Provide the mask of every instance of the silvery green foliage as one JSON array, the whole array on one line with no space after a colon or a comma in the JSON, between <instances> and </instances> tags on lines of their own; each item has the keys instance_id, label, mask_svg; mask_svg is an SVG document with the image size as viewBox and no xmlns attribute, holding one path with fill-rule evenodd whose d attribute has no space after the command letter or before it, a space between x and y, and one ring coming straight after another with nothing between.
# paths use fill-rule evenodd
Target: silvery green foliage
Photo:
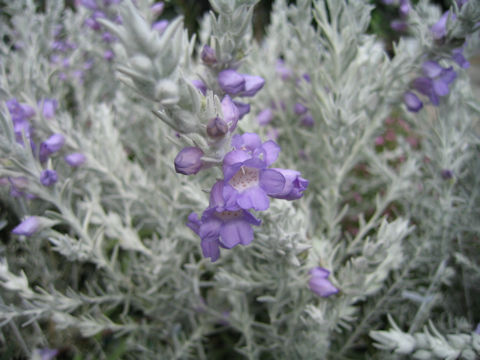
<instances>
[{"instance_id":1,"label":"silvery green foliage","mask_svg":"<svg viewBox=\"0 0 480 360\"><path fill-rule=\"evenodd\" d=\"M400 39L389 57L380 39L367 32L373 5L366 1L322 0L275 1L265 39L256 44L252 39L251 22L256 0L211 0L212 12L203 19L198 42L184 30L181 17L173 20L161 35L151 27L150 1L125 1L111 8L111 18L97 20L120 40L108 45L84 25L92 12L85 8L65 9L60 1L46 1L45 13L37 10L32 0L9 2L0 25L3 40L0 44L0 178L6 179L0 189L2 211L0 228L11 230L24 218L35 215L39 225L32 236L5 235L0 248L0 344L6 355L39 358L44 350L65 348L86 358L219 359L235 354L250 359L396 358L406 355L421 359L478 358L480 336L474 332L478 319L480 167L478 132L479 105L472 92L466 72L454 64L458 77L438 107L429 106L415 114L407 112L401 101L426 59L442 59L444 66L451 66L450 53L468 37L464 51L468 58L478 49L479 0L470 0L460 9L454 2L451 10L458 20L448 21L445 39L434 41L430 31L442 12L427 1L420 1L408 15L411 36ZM251 102L252 112L239 122L239 131L260 133L264 139L275 136L282 149L279 165L300 170L311 183L303 198L294 202L273 200L269 210L263 213L252 244L223 252L215 264L202 257L198 236L185 226L188 214L202 210L208 205L208 190L222 172L216 167L231 148L232 131L219 141L205 136L208 121L222 112L218 75L221 70L235 68L265 78L265 86ZM66 137L62 150L41 163L25 134L18 140L6 102L13 98L35 110L31 120L36 144L59 132ZM182 146L201 147L211 168L190 178L174 172L173 159ZM330 270L329 281L341 291L328 297L319 297L309 288L310 270L317 266ZM58 52L50 46L57 38L76 44L68 50L68 63L51 61ZM196 55L206 43L215 49L216 65L206 67ZM44 186L39 180L44 169L55 169L59 180L52 186ZM42 113L42 99L58 99L59 105L53 118ZM71 168L62 157L70 153L85 153L85 164ZM269 107L273 119L265 126L259 126L255 115ZM314 123L312 127L295 111L295 105L301 102ZM23 196L11 197L11 179L19 179ZM204 81L209 89L204 97L191 83L195 79ZM385 146L374 142L393 133L396 137ZM115 51L114 62L102 58L107 50ZM112 20L120 13L122 24Z\"/></svg>"}]
</instances>

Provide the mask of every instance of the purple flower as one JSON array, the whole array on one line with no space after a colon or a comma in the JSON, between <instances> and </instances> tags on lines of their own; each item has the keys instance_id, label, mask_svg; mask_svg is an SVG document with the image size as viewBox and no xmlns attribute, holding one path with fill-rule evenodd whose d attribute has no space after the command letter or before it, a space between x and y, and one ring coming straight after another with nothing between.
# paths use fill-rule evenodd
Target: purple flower
<instances>
[{"instance_id":1,"label":"purple flower","mask_svg":"<svg viewBox=\"0 0 480 360\"><path fill-rule=\"evenodd\" d=\"M470 64L463 54L463 48L457 48L452 50L452 59L461 67L465 69L470 67Z\"/></svg>"},{"instance_id":2,"label":"purple flower","mask_svg":"<svg viewBox=\"0 0 480 360\"><path fill-rule=\"evenodd\" d=\"M218 82L222 90L226 93L230 95L235 95L245 90L245 78L240 74L234 70L228 69L221 71L218 75Z\"/></svg>"},{"instance_id":3,"label":"purple flower","mask_svg":"<svg viewBox=\"0 0 480 360\"><path fill-rule=\"evenodd\" d=\"M400 4L399 11L401 16L407 16L410 11L411 7L410 0L400 0Z\"/></svg>"},{"instance_id":4,"label":"purple flower","mask_svg":"<svg viewBox=\"0 0 480 360\"><path fill-rule=\"evenodd\" d=\"M291 70L285 66L285 62L283 60L279 59L280 60L277 60L276 68L276 72L282 79L283 80L287 80L292 77L292 73L293 74Z\"/></svg>"},{"instance_id":5,"label":"purple flower","mask_svg":"<svg viewBox=\"0 0 480 360\"><path fill-rule=\"evenodd\" d=\"M294 106L294 110L295 114L300 115L301 115L307 112L308 110L308 108L302 104L297 102Z\"/></svg>"},{"instance_id":6,"label":"purple flower","mask_svg":"<svg viewBox=\"0 0 480 360\"><path fill-rule=\"evenodd\" d=\"M284 187L280 193L269 195L272 197L280 199L291 200L295 200L301 198L309 183L309 181L301 177L301 173L295 170L275 168L271 168L271 170L274 170L284 176L285 182Z\"/></svg>"},{"instance_id":7,"label":"purple flower","mask_svg":"<svg viewBox=\"0 0 480 360\"><path fill-rule=\"evenodd\" d=\"M413 83L414 88L421 93L429 97L430 100L433 105L438 106L439 102L439 96L446 96L449 92L449 84L453 82L457 75L453 68L454 67L445 68L441 67L436 61L426 61L422 67L425 77L420 77L414 80Z\"/></svg>"},{"instance_id":8,"label":"purple flower","mask_svg":"<svg viewBox=\"0 0 480 360\"><path fill-rule=\"evenodd\" d=\"M214 49L207 45L204 45L201 52L201 57L202 61L206 64L211 65L217 62L216 55Z\"/></svg>"},{"instance_id":9,"label":"purple flower","mask_svg":"<svg viewBox=\"0 0 480 360\"><path fill-rule=\"evenodd\" d=\"M452 171L448 169L443 169L441 172L441 177L445 180L449 180L453 178L453 171Z\"/></svg>"},{"instance_id":10,"label":"purple flower","mask_svg":"<svg viewBox=\"0 0 480 360\"><path fill-rule=\"evenodd\" d=\"M115 41L116 38L109 32L105 32L103 33L102 34L102 40L107 43L111 43L111 42Z\"/></svg>"},{"instance_id":11,"label":"purple flower","mask_svg":"<svg viewBox=\"0 0 480 360\"><path fill-rule=\"evenodd\" d=\"M240 117L239 111L237 107L233 101L231 99L229 95L225 95L221 103L222 111L224 119L224 120L228 125L230 132L234 131L236 127Z\"/></svg>"},{"instance_id":12,"label":"purple flower","mask_svg":"<svg viewBox=\"0 0 480 360\"><path fill-rule=\"evenodd\" d=\"M332 284L328 279L330 273L331 272L321 267L317 267L313 269L308 273L312 276L309 281L309 286L312 291L318 295L322 297L328 297L339 292L339 290L335 287Z\"/></svg>"},{"instance_id":13,"label":"purple flower","mask_svg":"<svg viewBox=\"0 0 480 360\"><path fill-rule=\"evenodd\" d=\"M257 122L258 122L260 126L264 126L268 124L273 118L273 111L269 108L267 108L263 110L257 115Z\"/></svg>"},{"instance_id":14,"label":"purple flower","mask_svg":"<svg viewBox=\"0 0 480 360\"><path fill-rule=\"evenodd\" d=\"M30 236L32 235L39 229L40 223L37 217L33 216L29 217L24 220L12 230L12 233L18 235Z\"/></svg>"},{"instance_id":15,"label":"purple flower","mask_svg":"<svg viewBox=\"0 0 480 360\"><path fill-rule=\"evenodd\" d=\"M60 150L63 146L65 142L65 137L61 134L54 134L51 136L46 140L40 144L40 151L39 156L40 162L43 162L47 160L48 156Z\"/></svg>"},{"instance_id":16,"label":"purple flower","mask_svg":"<svg viewBox=\"0 0 480 360\"><path fill-rule=\"evenodd\" d=\"M76 167L81 166L84 162L85 164L86 159L85 155L81 153L72 153L65 156L64 159L68 165L73 166L71 167Z\"/></svg>"},{"instance_id":17,"label":"purple flower","mask_svg":"<svg viewBox=\"0 0 480 360\"><path fill-rule=\"evenodd\" d=\"M41 184L48 187L51 186L57 182L58 178L57 172L54 170L48 169L46 169L41 172L40 179Z\"/></svg>"},{"instance_id":18,"label":"purple flower","mask_svg":"<svg viewBox=\"0 0 480 360\"><path fill-rule=\"evenodd\" d=\"M95 0L80 0L79 3L81 5L85 7L90 10L95 10L99 7L98 6Z\"/></svg>"},{"instance_id":19,"label":"purple flower","mask_svg":"<svg viewBox=\"0 0 480 360\"><path fill-rule=\"evenodd\" d=\"M158 2L154 4L150 7L150 9L155 16L158 16L163 12L165 4L163 3L165 2Z\"/></svg>"},{"instance_id":20,"label":"purple flower","mask_svg":"<svg viewBox=\"0 0 480 360\"><path fill-rule=\"evenodd\" d=\"M250 104L248 104L241 102L237 101L233 101L239 112L239 119L243 118L242 117L250 112Z\"/></svg>"},{"instance_id":21,"label":"purple flower","mask_svg":"<svg viewBox=\"0 0 480 360\"><path fill-rule=\"evenodd\" d=\"M195 79L190 82L205 96L207 91L207 88L205 84L202 80L196 79Z\"/></svg>"},{"instance_id":22,"label":"purple flower","mask_svg":"<svg viewBox=\"0 0 480 360\"><path fill-rule=\"evenodd\" d=\"M51 360L55 358L59 353L59 351L58 349L54 349L45 348L37 350L41 360Z\"/></svg>"},{"instance_id":23,"label":"purple flower","mask_svg":"<svg viewBox=\"0 0 480 360\"><path fill-rule=\"evenodd\" d=\"M253 97L257 92L263 88L265 81L262 77L258 76L251 75L245 74L241 74L243 77L245 81L245 90L240 93L240 96L249 97Z\"/></svg>"},{"instance_id":24,"label":"purple flower","mask_svg":"<svg viewBox=\"0 0 480 360\"><path fill-rule=\"evenodd\" d=\"M152 29L157 31L161 34L163 33L168 26L169 24L168 20L161 20L159 21L158 21L153 24L152 25Z\"/></svg>"},{"instance_id":25,"label":"purple flower","mask_svg":"<svg viewBox=\"0 0 480 360\"><path fill-rule=\"evenodd\" d=\"M235 135L232 139L232 145L236 149L226 154L224 158L223 169L225 185L224 184L223 195L227 202L229 209L237 207L247 210L252 208L258 211L265 210L269 207L269 200L268 195L272 196L282 194L286 184L286 180L282 174L276 170L266 168L276 160L280 151L280 147L275 142L270 140L262 144L259 135L252 133L246 133L242 135Z\"/></svg>"},{"instance_id":26,"label":"purple flower","mask_svg":"<svg viewBox=\"0 0 480 360\"><path fill-rule=\"evenodd\" d=\"M311 114L305 114L307 115L303 116L300 122L302 126L310 128L314 126L314 122L315 124L313 117L312 118Z\"/></svg>"},{"instance_id":27,"label":"purple flower","mask_svg":"<svg viewBox=\"0 0 480 360\"><path fill-rule=\"evenodd\" d=\"M423 107L423 103L421 101L414 93L409 91L404 94L404 102L408 110L412 112L417 112Z\"/></svg>"},{"instance_id":28,"label":"purple flower","mask_svg":"<svg viewBox=\"0 0 480 360\"><path fill-rule=\"evenodd\" d=\"M114 56L115 56L113 51L111 50L106 50L104 53L103 58L108 61L109 61L113 60Z\"/></svg>"},{"instance_id":29,"label":"purple flower","mask_svg":"<svg viewBox=\"0 0 480 360\"><path fill-rule=\"evenodd\" d=\"M407 30L408 29L408 25L406 21L400 20L393 20L392 22L391 20L390 26L394 31L403 32Z\"/></svg>"},{"instance_id":30,"label":"purple flower","mask_svg":"<svg viewBox=\"0 0 480 360\"><path fill-rule=\"evenodd\" d=\"M200 148L196 147L185 147L178 153L174 161L174 164L176 172L181 174L188 175L195 174L199 172L203 165L203 161L201 159L204 154Z\"/></svg>"},{"instance_id":31,"label":"purple flower","mask_svg":"<svg viewBox=\"0 0 480 360\"><path fill-rule=\"evenodd\" d=\"M449 11L446 11L436 23L430 29L432 33L434 39L438 40L441 39L446 36L446 29L447 21L449 16L449 14L452 21L456 19L456 15L455 14L451 14L451 16Z\"/></svg>"},{"instance_id":32,"label":"purple flower","mask_svg":"<svg viewBox=\"0 0 480 360\"><path fill-rule=\"evenodd\" d=\"M28 186L28 179L24 177L9 177L8 180L11 186L10 191L10 195L13 197L20 197L26 195L25 190L27 190Z\"/></svg>"},{"instance_id":33,"label":"purple flower","mask_svg":"<svg viewBox=\"0 0 480 360\"><path fill-rule=\"evenodd\" d=\"M252 225L260 225L261 221L244 209L226 210L223 195L224 181L218 181L212 188L209 207L203 213L200 220L197 214L193 213L189 215L187 226L191 228L201 239L201 244L203 255L210 258L212 262L216 261L220 255L220 247L230 249L239 244L248 245L253 239L253 232Z\"/></svg>"},{"instance_id":34,"label":"purple flower","mask_svg":"<svg viewBox=\"0 0 480 360\"><path fill-rule=\"evenodd\" d=\"M44 99L42 103L42 113L45 119L51 119L55 117L55 113L57 108L58 108L58 101L54 99Z\"/></svg>"}]
</instances>

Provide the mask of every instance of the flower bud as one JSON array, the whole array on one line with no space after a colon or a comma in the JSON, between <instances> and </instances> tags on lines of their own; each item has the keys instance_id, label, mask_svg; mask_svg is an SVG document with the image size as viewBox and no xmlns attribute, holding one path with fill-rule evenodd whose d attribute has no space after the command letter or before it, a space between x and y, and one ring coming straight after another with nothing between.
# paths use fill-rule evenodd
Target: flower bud
<instances>
[{"instance_id":1,"label":"flower bud","mask_svg":"<svg viewBox=\"0 0 480 360\"><path fill-rule=\"evenodd\" d=\"M199 172L203 165L203 161L201 159L204 154L202 150L196 147L186 147L179 152L174 161L174 164L176 172L181 174L188 175L195 174Z\"/></svg>"},{"instance_id":2,"label":"flower bud","mask_svg":"<svg viewBox=\"0 0 480 360\"><path fill-rule=\"evenodd\" d=\"M309 286L312 291L318 295L322 297L327 297L332 295L338 293L339 290L335 287L333 285L328 279L330 272L322 267L316 267L309 272L311 277L309 281Z\"/></svg>"},{"instance_id":3,"label":"flower bud","mask_svg":"<svg viewBox=\"0 0 480 360\"><path fill-rule=\"evenodd\" d=\"M418 112L423 106L423 104L419 98L412 92L406 92L404 95L404 102L408 110L412 112Z\"/></svg>"},{"instance_id":4,"label":"flower bud","mask_svg":"<svg viewBox=\"0 0 480 360\"><path fill-rule=\"evenodd\" d=\"M12 230L12 233L18 235L30 236L38 230L40 224L38 218L34 216L32 216L27 218L18 225Z\"/></svg>"},{"instance_id":5,"label":"flower bud","mask_svg":"<svg viewBox=\"0 0 480 360\"><path fill-rule=\"evenodd\" d=\"M48 186L52 186L53 184L57 182L58 178L57 172L55 170L45 169L47 170L43 170L40 176L40 180L41 184L48 187Z\"/></svg>"},{"instance_id":6,"label":"flower bud","mask_svg":"<svg viewBox=\"0 0 480 360\"><path fill-rule=\"evenodd\" d=\"M269 108L262 110L257 116L257 121L261 127L266 125L271 121L273 117L273 113L271 109Z\"/></svg>"},{"instance_id":7,"label":"flower bud","mask_svg":"<svg viewBox=\"0 0 480 360\"><path fill-rule=\"evenodd\" d=\"M265 81L262 77L258 76L250 75L246 74L242 74L243 77L245 81L245 89L240 95L240 96L253 97L258 91L262 89L265 83Z\"/></svg>"},{"instance_id":8,"label":"flower bud","mask_svg":"<svg viewBox=\"0 0 480 360\"><path fill-rule=\"evenodd\" d=\"M245 90L245 80L243 76L234 70L228 69L221 71L218 75L218 81L220 86L224 92L231 95L235 95Z\"/></svg>"},{"instance_id":9,"label":"flower bud","mask_svg":"<svg viewBox=\"0 0 480 360\"><path fill-rule=\"evenodd\" d=\"M206 45L205 44L201 52L201 57L202 61L206 64L211 65L217 62L215 51L210 46Z\"/></svg>"},{"instance_id":10,"label":"flower bud","mask_svg":"<svg viewBox=\"0 0 480 360\"><path fill-rule=\"evenodd\" d=\"M228 126L226 122L222 119L218 117L215 117L208 122L207 127L207 134L212 138L216 138L223 137L228 131Z\"/></svg>"},{"instance_id":11,"label":"flower bud","mask_svg":"<svg viewBox=\"0 0 480 360\"><path fill-rule=\"evenodd\" d=\"M69 165L73 167L77 167L85 163L86 159L85 155L81 153L71 153L73 154L66 155L64 158L65 162Z\"/></svg>"},{"instance_id":12,"label":"flower bud","mask_svg":"<svg viewBox=\"0 0 480 360\"><path fill-rule=\"evenodd\" d=\"M40 162L44 162L47 160L48 156L60 150L63 146L65 142L65 137L61 134L54 134L51 136L46 140L40 144L40 151L39 156Z\"/></svg>"}]
</instances>

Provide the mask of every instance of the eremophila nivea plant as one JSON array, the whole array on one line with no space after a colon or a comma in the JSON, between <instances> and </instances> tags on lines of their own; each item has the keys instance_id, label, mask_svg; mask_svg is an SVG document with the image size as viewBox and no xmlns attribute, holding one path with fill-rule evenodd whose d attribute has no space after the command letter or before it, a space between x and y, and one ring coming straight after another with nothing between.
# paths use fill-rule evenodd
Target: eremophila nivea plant
<instances>
[{"instance_id":1,"label":"eremophila nivea plant","mask_svg":"<svg viewBox=\"0 0 480 360\"><path fill-rule=\"evenodd\" d=\"M431 1L275 0L262 36L254 36L252 26L260 0L210 0L211 13L198 18L198 34L186 31L182 14L173 17L176 1L154 3L146 0L79 0L74 2L19 0L0 4L0 231L0 352L5 359L473 359L480 358L480 227L480 110L475 65L480 45L480 0L452 0L445 12ZM393 44L371 24L387 12L392 17Z\"/></svg>"}]
</instances>

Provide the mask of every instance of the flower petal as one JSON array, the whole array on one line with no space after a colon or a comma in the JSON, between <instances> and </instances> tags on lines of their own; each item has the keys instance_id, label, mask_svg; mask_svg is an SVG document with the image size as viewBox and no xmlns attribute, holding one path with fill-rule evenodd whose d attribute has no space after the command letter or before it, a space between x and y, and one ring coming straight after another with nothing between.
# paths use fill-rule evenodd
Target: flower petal
<instances>
[{"instance_id":1,"label":"flower petal","mask_svg":"<svg viewBox=\"0 0 480 360\"><path fill-rule=\"evenodd\" d=\"M286 180L284 176L279 172L275 170L271 169L266 169L260 172L260 185L265 192L269 195L281 194L281 193L285 192ZM287 194L290 190L292 189L288 189Z\"/></svg>"},{"instance_id":2,"label":"flower petal","mask_svg":"<svg viewBox=\"0 0 480 360\"><path fill-rule=\"evenodd\" d=\"M234 220L225 223L220 230L220 237L222 242L226 248L231 248L239 244L248 245L253 239L253 230L249 224L245 221L241 220Z\"/></svg>"},{"instance_id":3,"label":"flower petal","mask_svg":"<svg viewBox=\"0 0 480 360\"><path fill-rule=\"evenodd\" d=\"M268 209L269 205L269 199L265 191L258 186L255 186L245 190L241 193L239 193L237 200L237 204L243 209L247 210L252 208L257 211L262 211Z\"/></svg>"}]
</instances>

